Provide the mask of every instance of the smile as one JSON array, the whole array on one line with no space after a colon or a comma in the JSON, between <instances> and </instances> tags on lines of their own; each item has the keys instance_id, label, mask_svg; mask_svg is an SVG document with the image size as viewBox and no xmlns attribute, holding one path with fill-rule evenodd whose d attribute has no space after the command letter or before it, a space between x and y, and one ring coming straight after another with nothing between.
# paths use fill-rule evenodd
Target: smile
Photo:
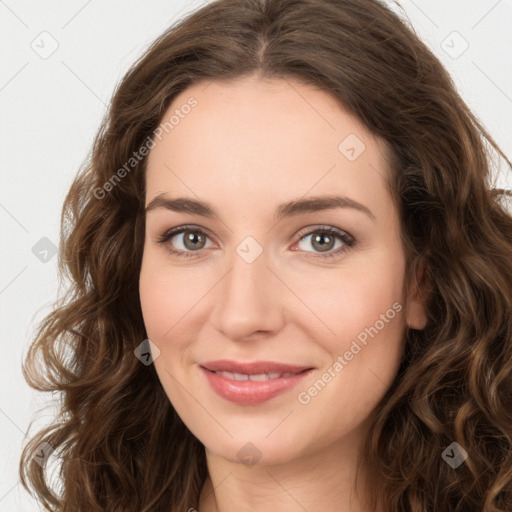
<instances>
[{"instance_id":1,"label":"smile","mask_svg":"<svg viewBox=\"0 0 512 512\"><path fill-rule=\"evenodd\" d=\"M232 372L222 371L220 372L212 372L216 374L232 380L241 381L251 380L252 381L262 381L280 378L283 377L287 377L295 375L294 373L272 373L250 374L234 373Z\"/></svg>"},{"instance_id":2,"label":"smile","mask_svg":"<svg viewBox=\"0 0 512 512\"><path fill-rule=\"evenodd\" d=\"M266 362L242 363L224 360L201 364L199 367L213 391L226 400L241 405L255 405L263 403L294 388L305 376L310 374L314 369L310 367L286 365L279 363Z\"/></svg>"}]
</instances>

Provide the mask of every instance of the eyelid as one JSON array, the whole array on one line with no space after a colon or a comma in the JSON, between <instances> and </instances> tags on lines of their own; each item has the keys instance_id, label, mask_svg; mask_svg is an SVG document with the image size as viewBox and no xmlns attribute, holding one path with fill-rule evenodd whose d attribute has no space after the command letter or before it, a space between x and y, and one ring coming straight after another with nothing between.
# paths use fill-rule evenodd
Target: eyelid
<instances>
[{"instance_id":1,"label":"eyelid","mask_svg":"<svg viewBox=\"0 0 512 512\"><path fill-rule=\"evenodd\" d=\"M324 260L330 258L338 259L342 257L344 253L351 249L356 245L357 241L350 233L330 225L313 225L302 229L298 234L299 240L294 245L300 243L303 239L316 233L332 235L340 240L343 245L335 250L330 250L325 252L307 251L303 251L311 255L309 258Z\"/></svg>"},{"instance_id":2,"label":"eyelid","mask_svg":"<svg viewBox=\"0 0 512 512\"><path fill-rule=\"evenodd\" d=\"M355 238L348 232L333 226L325 225L311 225L313 226L308 226L300 230L296 235L299 239L299 242L303 238L317 232L326 233L336 235L342 239L344 238L353 242L355 242Z\"/></svg>"},{"instance_id":3,"label":"eyelid","mask_svg":"<svg viewBox=\"0 0 512 512\"><path fill-rule=\"evenodd\" d=\"M348 232L330 225L310 225L301 229L294 237L299 239L293 244L294 246L305 238L316 233L326 233L334 235L343 242L343 246L335 251L326 251L325 253L312 251L302 251L314 255L308 257L317 258L334 258L352 248L358 241ZM167 242L173 237L188 231L200 233L210 239L215 239L211 235L208 229L195 225L181 225L167 230L161 235L157 236L155 241L164 247L170 253L175 256L184 258L193 257L202 253L205 249L200 249L196 251L187 251L172 249L166 247Z\"/></svg>"},{"instance_id":4,"label":"eyelid","mask_svg":"<svg viewBox=\"0 0 512 512\"><path fill-rule=\"evenodd\" d=\"M167 242L173 237L188 231L200 233L210 239L214 238L207 229L194 225L183 225L177 227L166 230L160 235L157 236L155 240L157 243L165 247L168 252L175 255L186 255L190 254L192 256L196 253L200 253L203 249L196 251L192 251L172 250L166 247Z\"/></svg>"}]
</instances>

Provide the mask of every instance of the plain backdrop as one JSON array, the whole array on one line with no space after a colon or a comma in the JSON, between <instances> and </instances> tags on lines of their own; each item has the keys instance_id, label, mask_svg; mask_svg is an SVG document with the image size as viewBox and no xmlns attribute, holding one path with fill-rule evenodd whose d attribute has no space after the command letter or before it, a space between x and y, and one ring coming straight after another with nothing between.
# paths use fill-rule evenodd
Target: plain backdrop
<instances>
[{"instance_id":1,"label":"plain backdrop","mask_svg":"<svg viewBox=\"0 0 512 512\"><path fill-rule=\"evenodd\" d=\"M208 2L177 0L122 1L76 0L68 1L0 0L0 57L1 153L0 222L2 239L0 272L1 344L0 373L0 512L37 511L42 508L23 490L18 477L19 455L30 421L34 419L31 434L51 419L52 409L42 410L50 398L29 388L21 373L21 364L38 322L46 315L57 296L57 258L54 253L59 243L59 227L62 202L77 171L86 158L115 86L134 61L160 33L186 14ZM415 30L447 67L463 97L508 156L512 158L512 15L512 0L402 0L401 4ZM498 186L512 188L512 172L503 162L498 173Z\"/></svg>"}]
</instances>

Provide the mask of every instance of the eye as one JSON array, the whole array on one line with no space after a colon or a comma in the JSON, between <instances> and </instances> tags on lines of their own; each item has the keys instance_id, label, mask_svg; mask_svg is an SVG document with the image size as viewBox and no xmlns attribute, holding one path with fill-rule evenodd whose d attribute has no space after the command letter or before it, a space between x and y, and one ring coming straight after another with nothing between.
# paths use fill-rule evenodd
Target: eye
<instances>
[{"instance_id":1,"label":"eye","mask_svg":"<svg viewBox=\"0 0 512 512\"><path fill-rule=\"evenodd\" d=\"M298 245L302 244L301 250L308 252L318 252L314 257L335 257L350 248L354 247L356 241L352 236L347 233L330 226L322 226L306 233L299 234L300 238ZM308 251L307 246L313 247L314 251Z\"/></svg>"},{"instance_id":2,"label":"eye","mask_svg":"<svg viewBox=\"0 0 512 512\"><path fill-rule=\"evenodd\" d=\"M191 257L196 256L192 253L198 252L205 248L207 239L209 238L205 231L195 227L183 226L166 232L156 241L160 244L165 246L170 253L179 257ZM176 239L177 242L168 244L167 242L172 242L172 239ZM177 246L177 249L173 248Z\"/></svg>"},{"instance_id":3,"label":"eye","mask_svg":"<svg viewBox=\"0 0 512 512\"><path fill-rule=\"evenodd\" d=\"M322 226L308 232L304 232L299 233L300 240L297 243L302 251L309 253L317 253L311 257L318 258L336 257L355 245L356 241L351 235L345 232L331 226ZM188 258L196 256L204 249L208 248L207 243L210 239L208 235L203 229L192 226L182 226L167 231L157 239L157 242L165 247L167 251L179 258ZM311 251L306 248L309 244L315 250ZM305 241L311 237L310 242Z\"/></svg>"}]
</instances>

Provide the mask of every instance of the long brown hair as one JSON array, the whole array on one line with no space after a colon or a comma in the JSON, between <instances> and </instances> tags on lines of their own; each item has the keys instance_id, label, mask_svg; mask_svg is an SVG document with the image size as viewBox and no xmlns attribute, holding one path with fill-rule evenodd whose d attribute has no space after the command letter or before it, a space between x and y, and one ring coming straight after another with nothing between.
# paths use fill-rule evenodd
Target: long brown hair
<instances>
[{"instance_id":1,"label":"long brown hair","mask_svg":"<svg viewBox=\"0 0 512 512\"><path fill-rule=\"evenodd\" d=\"M41 324L22 367L26 381L37 390L59 393L60 412L51 425L34 435L23 449L19 467L23 486L32 488L48 511L185 511L198 505L199 492L207 474L204 447L185 427L162 388L153 365L145 366L134 355L134 350L146 337L137 287L144 241L145 157L133 161L133 154L151 140L174 96L198 81L227 80L254 74L262 78L285 78L316 86L328 93L390 146L392 162L389 187L399 212L409 275L414 275L421 264L430 287L426 329L407 331L403 359L394 382L379 405L360 461L370 484L369 511L379 505L387 512L512 511L512 218L505 205L503 191L492 190L493 154L509 161L459 95L447 71L408 25L378 0L216 0L189 15L159 37L119 83L88 160L74 180L63 205L59 259L60 279L68 278L67 292ZM455 442L467 451L468 459L455 469L442 459L443 451ZM46 469L51 461L60 463L60 487L50 483ZM47 454L46 465L41 463L41 453Z\"/></svg>"}]
</instances>

